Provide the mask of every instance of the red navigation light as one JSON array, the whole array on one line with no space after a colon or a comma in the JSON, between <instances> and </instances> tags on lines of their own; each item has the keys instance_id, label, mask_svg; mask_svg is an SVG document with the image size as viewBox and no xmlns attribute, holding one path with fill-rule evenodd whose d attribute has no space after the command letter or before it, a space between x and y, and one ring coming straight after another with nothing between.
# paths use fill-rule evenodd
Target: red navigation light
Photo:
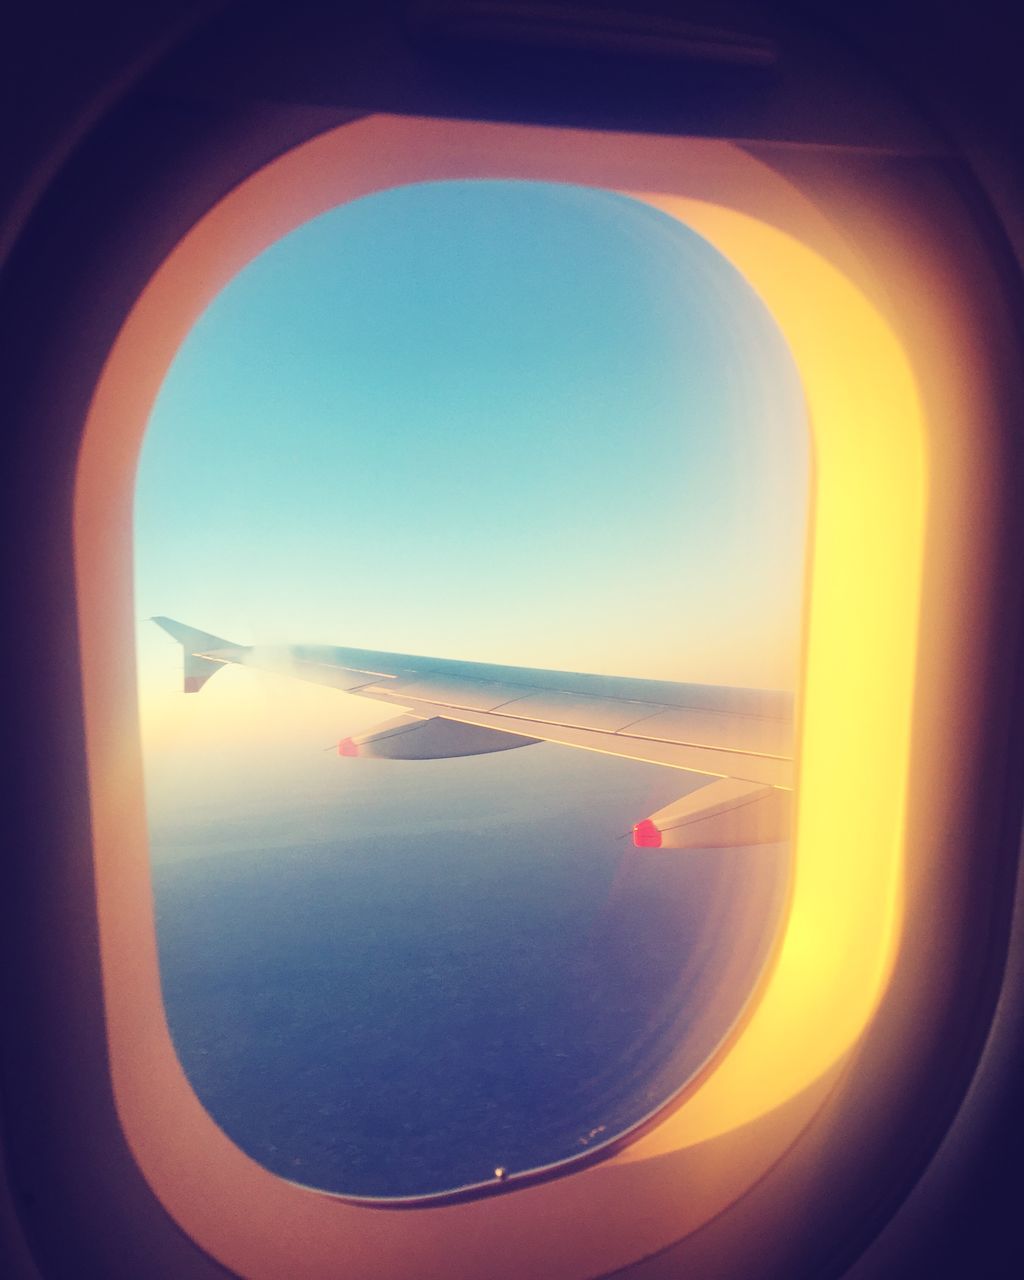
<instances>
[{"instance_id":1,"label":"red navigation light","mask_svg":"<svg viewBox=\"0 0 1024 1280\"><path fill-rule=\"evenodd\" d=\"M359 747L351 737L347 737L339 741L337 750L339 756L357 757L359 753Z\"/></svg>"},{"instance_id":2,"label":"red navigation light","mask_svg":"<svg viewBox=\"0 0 1024 1280\"><path fill-rule=\"evenodd\" d=\"M646 819L634 825L633 830L633 843L636 848L660 848L662 844L662 833L651 819Z\"/></svg>"}]
</instances>

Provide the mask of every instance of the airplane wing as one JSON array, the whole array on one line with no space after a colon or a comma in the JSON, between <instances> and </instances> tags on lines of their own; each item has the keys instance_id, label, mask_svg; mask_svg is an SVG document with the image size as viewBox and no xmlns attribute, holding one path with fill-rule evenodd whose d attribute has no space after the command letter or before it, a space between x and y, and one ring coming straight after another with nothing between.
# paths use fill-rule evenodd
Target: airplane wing
<instances>
[{"instance_id":1,"label":"airplane wing","mask_svg":"<svg viewBox=\"0 0 1024 1280\"><path fill-rule=\"evenodd\" d=\"M523 668L329 646L260 647L239 645L162 616L152 619L184 647L184 692L197 692L222 665L237 664L285 674L381 702L401 713L371 731L339 742L339 755L412 760L480 754L547 741L707 775L710 783L634 826L637 847L705 848L771 842L787 838L792 784L792 697L787 693Z\"/></svg>"}]
</instances>

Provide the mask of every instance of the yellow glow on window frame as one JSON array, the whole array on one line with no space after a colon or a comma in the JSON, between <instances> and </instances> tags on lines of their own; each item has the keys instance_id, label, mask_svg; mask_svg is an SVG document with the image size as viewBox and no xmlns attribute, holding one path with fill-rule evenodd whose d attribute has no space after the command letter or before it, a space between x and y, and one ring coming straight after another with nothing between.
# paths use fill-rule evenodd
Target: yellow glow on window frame
<instances>
[{"instance_id":1,"label":"yellow glow on window frame","mask_svg":"<svg viewBox=\"0 0 1024 1280\"><path fill-rule=\"evenodd\" d=\"M805 603L805 649L800 721L793 894L785 935L770 981L740 1037L699 1092L653 1133L629 1149L628 1158L641 1159L665 1149L702 1142L750 1121L822 1077L857 1042L882 996L895 958L902 908L904 813L917 651L925 523L925 438L920 399L907 358L884 318L845 275L791 235L736 210L687 199L640 196L701 234L739 269L770 310L799 366L814 440L813 497Z\"/></svg>"},{"instance_id":2,"label":"yellow glow on window frame","mask_svg":"<svg viewBox=\"0 0 1024 1280\"><path fill-rule=\"evenodd\" d=\"M75 549L97 892L111 1068L118 1113L136 1160L159 1199L187 1233L229 1268L248 1277L396 1276L581 1277L602 1274L663 1249L726 1208L778 1159L820 1104L883 993L899 936L903 831L927 478L921 413L908 363L884 319L841 268L845 249L821 214L775 172L733 144L376 116L340 127L292 150L239 185L184 237L144 289L109 355L86 425L76 486ZM273 1176L231 1143L200 1106L174 1055L162 1007L153 923L133 662L131 511L136 458L150 409L172 358L198 314L219 289L267 245L317 213L386 186L449 178L520 178L662 194L639 196L700 232L740 269L771 310L795 353L813 425L815 494L810 545L794 890L790 920L776 964L747 1022L682 1104L637 1141L603 1162L509 1194L414 1211L361 1204L300 1187ZM772 222L779 209L813 235L817 249Z\"/></svg>"}]
</instances>

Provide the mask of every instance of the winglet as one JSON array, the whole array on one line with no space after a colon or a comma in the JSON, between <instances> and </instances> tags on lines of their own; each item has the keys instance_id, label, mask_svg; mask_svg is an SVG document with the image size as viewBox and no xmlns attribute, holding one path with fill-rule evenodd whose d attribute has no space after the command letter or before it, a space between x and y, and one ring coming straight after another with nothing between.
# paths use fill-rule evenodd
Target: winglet
<instances>
[{"instance_id":1,"label":"winglet","mask_svg":"<svg viewBox=\"0 0 1024 1280\"><path fill-rule=\"evenodd\" d=\"M230 663L243 661L249 646L240 646L222 638L187 626L173 619L160 616L151 619L182 645L184 658L184 693L198 693L203 686L221 667Z\"/></svg>"}]
</instances>

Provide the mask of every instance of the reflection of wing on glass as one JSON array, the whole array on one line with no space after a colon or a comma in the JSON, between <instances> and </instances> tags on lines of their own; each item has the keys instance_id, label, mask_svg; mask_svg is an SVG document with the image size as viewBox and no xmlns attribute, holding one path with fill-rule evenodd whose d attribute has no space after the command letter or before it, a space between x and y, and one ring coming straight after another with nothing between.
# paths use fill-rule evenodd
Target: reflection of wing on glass
<instances>
[{"instance_id":1,"label":"reflection of wing on glass","mask_svg":"<svg viewBox=\"0 0 1024 1280\"><path fill-rule=\"evenodd\" d=\"M184 692L196 692L223 664L240 664L285 674L382 702L402 712L371 731L340 742L341 755L413 760L481 754L547 741L708 775L709 783L635 825L632 838L638 847L697 848L736 846L779 841L788 836L792 781L792 697L785 693L521 668L326 646L267 648L238 645L163 617L153 619L184 647Z\"/></svg>"}]
</instances>

